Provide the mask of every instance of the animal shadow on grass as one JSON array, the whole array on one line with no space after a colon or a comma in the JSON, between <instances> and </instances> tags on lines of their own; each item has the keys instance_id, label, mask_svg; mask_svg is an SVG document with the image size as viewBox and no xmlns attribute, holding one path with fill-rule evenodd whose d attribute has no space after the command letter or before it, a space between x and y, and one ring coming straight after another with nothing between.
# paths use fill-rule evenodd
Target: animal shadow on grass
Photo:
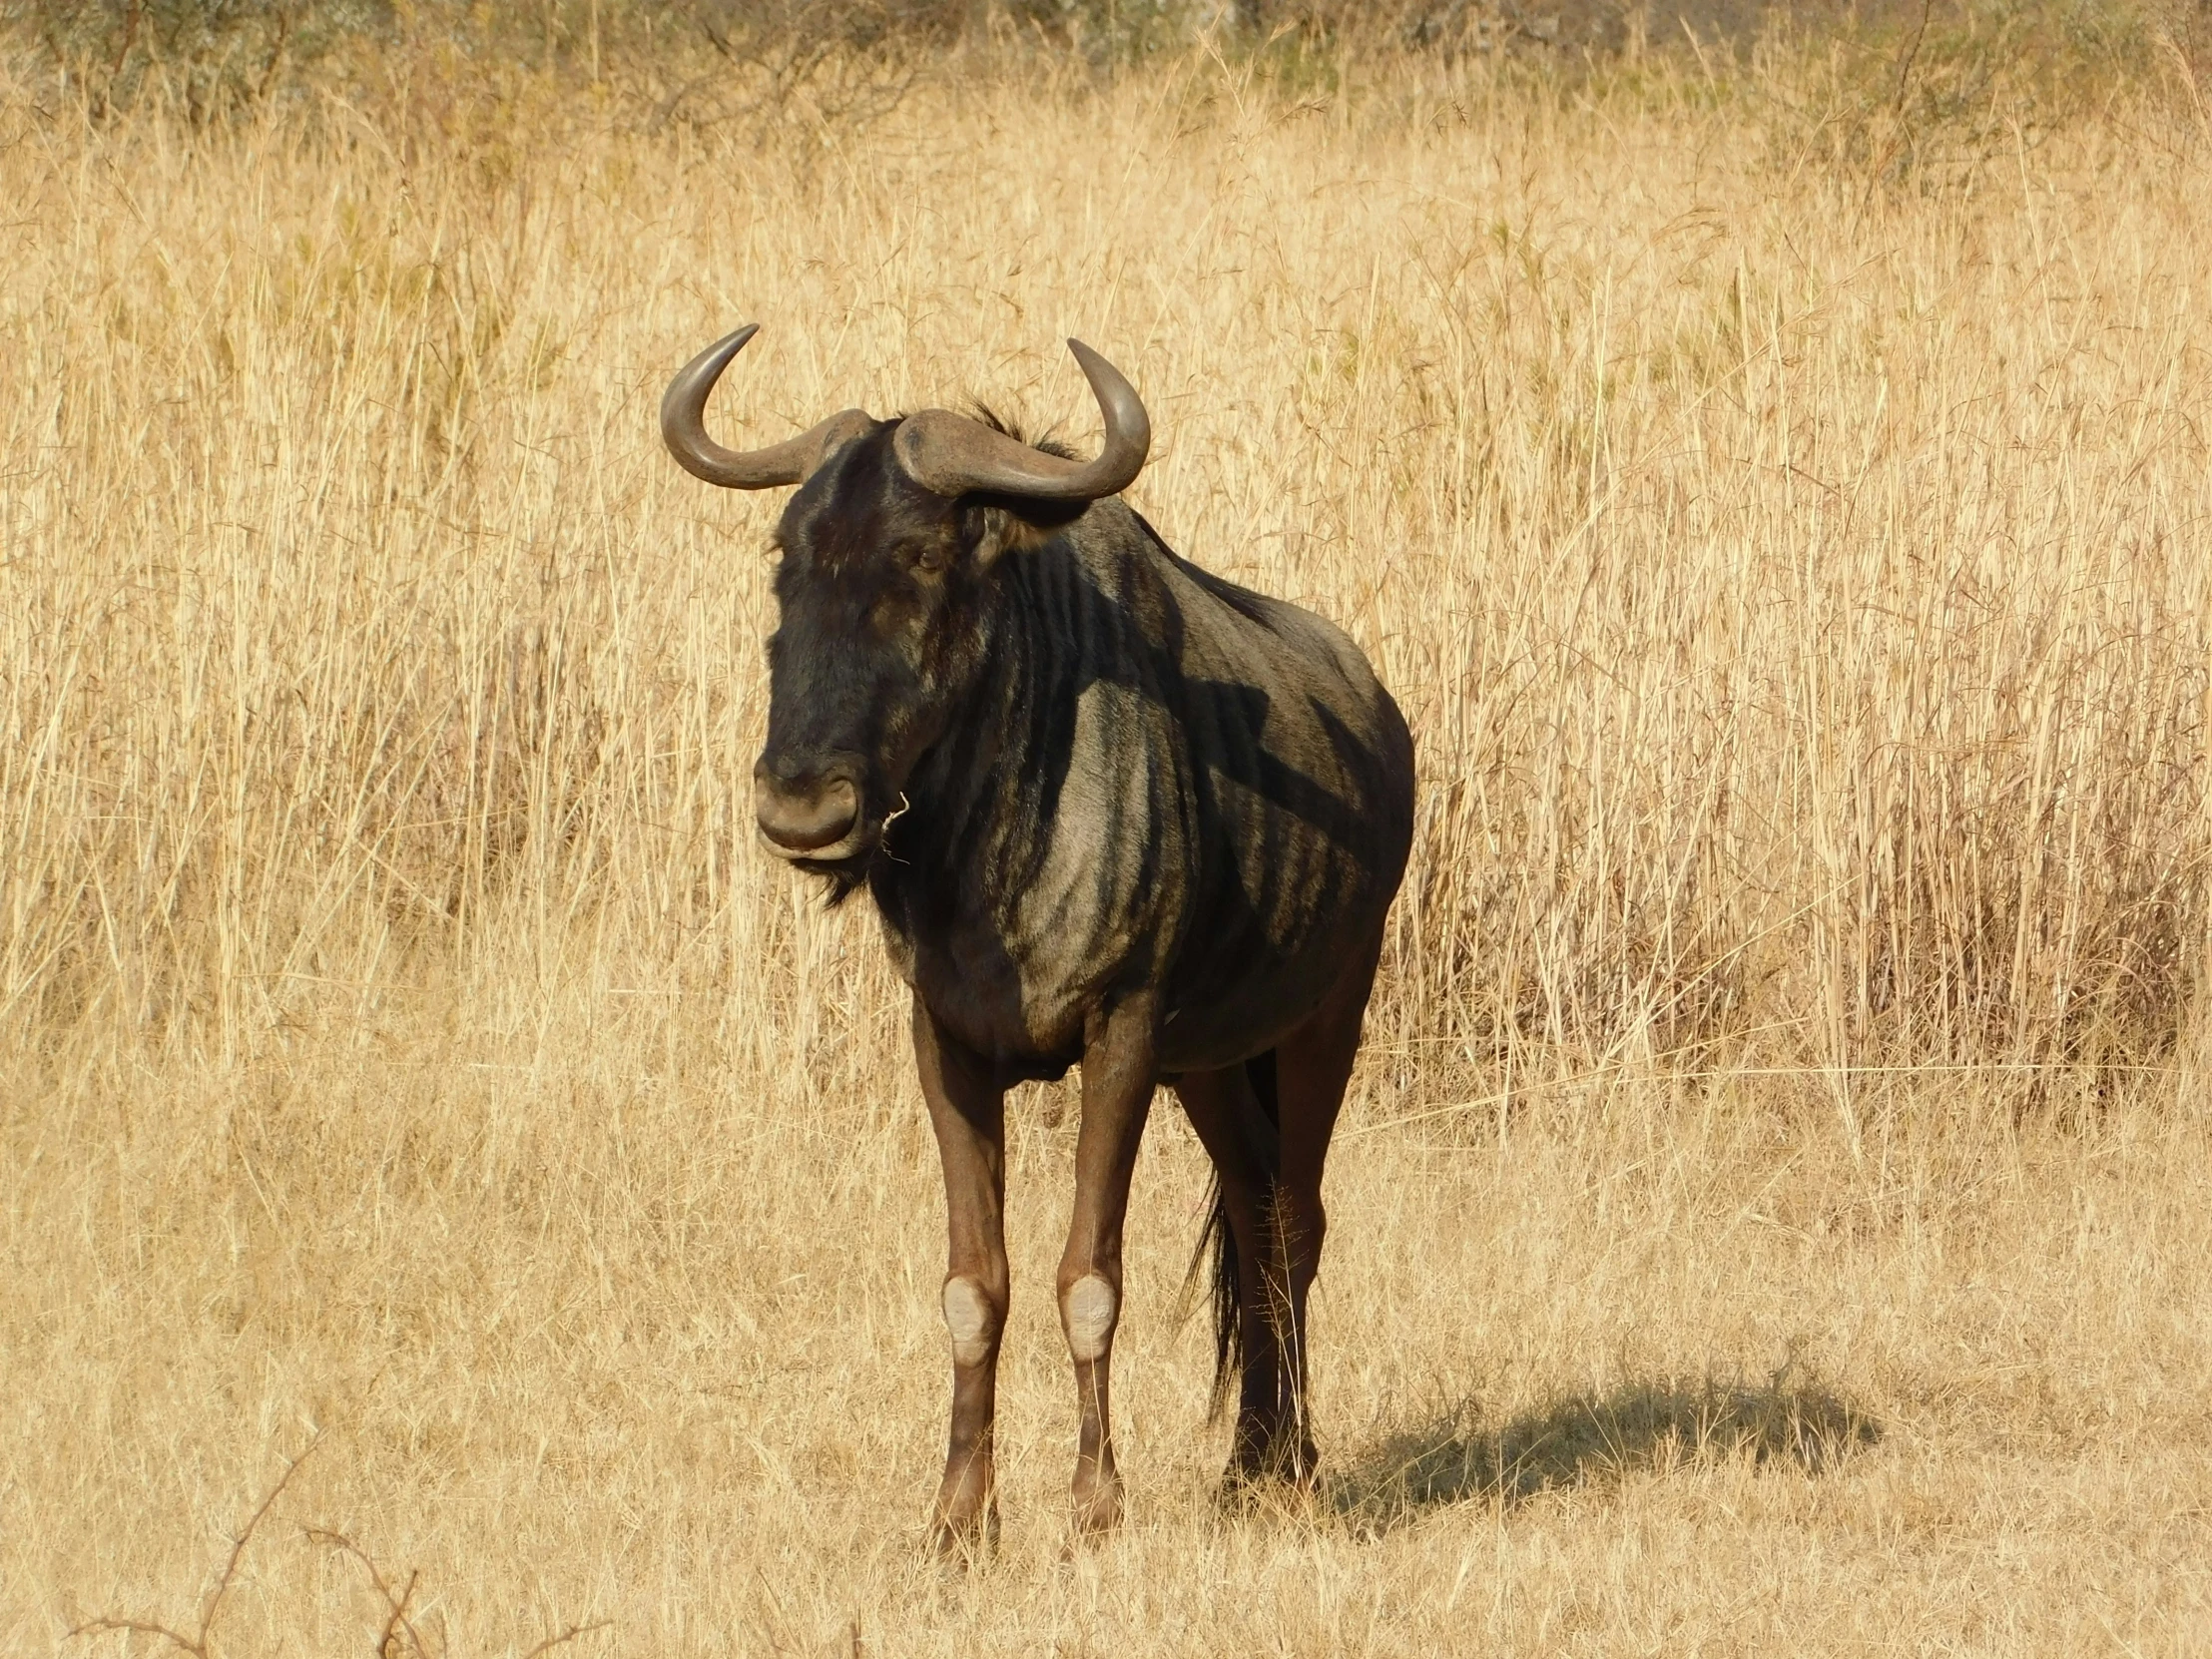
<instances>
[{"instance_id":1,"label":"animal shadow on grass","mask_svg":"<svg viewBox=\"0 0 2212 1659\"><path fill-rule=\"evenodd\" d=\"M1601 1393L1575 1393L1492 1426L1471 1397L1442 1408L1424 1423L1390 1432L1324 1481L1323 1501L1362 1536L1382 1535L1438 1508L1476 1499L1511 1504L1551 1491L1616 1480L1635 1470L1749 1457L1759 1465L1789 1465L1816 1475L1881 1438L1881 1424L1825 1387L1778 1379L1758 1386L1675 1380L1631 1382Z\"/></svg>"}]
</instances>

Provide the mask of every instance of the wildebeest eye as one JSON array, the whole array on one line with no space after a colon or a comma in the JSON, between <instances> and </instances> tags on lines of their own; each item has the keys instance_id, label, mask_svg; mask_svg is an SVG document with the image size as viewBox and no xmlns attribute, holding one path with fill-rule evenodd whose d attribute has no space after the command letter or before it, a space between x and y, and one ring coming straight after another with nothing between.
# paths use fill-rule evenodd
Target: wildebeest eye
<instances>
[{"instance_id":1,"label":"wildebeest eye","mask_svg":"<svg viewBox=\"0 0 2212 1659\"><path fill-rule=\"evenodd\" d=\"M934 575L943 573L952 561L953 550L942 543L930 543L915 549L911 555L911 566L916 572Z\"/></svg>"}]
</instances>

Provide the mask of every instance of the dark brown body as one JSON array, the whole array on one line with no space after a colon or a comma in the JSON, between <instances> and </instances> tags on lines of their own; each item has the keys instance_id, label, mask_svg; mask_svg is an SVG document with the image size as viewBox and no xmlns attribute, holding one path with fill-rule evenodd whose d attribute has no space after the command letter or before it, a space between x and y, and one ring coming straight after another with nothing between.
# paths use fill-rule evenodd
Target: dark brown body
<instances>
[{"instance_id":1,"label":"dark brown body","mask_svg":"<svg viewBox=\"0 0 2212 1659\"><path fill-rule=\"evenodd\" d=\"M1218 1068L1265 1052L1314 1010L1343 971L1348 941L1377 931L1401 874L1410 832L1411 744L1396 709L1350 640L1314 615L1212 578L1175 556L1119 499L1098 503L1041 547L1008 561L996 589L985 672L945 736L917 765L867 879L899 966L941 1028L1007 1080L1058 1076L1082 1054L1086 1016L1103 999L1148 986L1161 1004L1155 1061L1162 1075Z\"/></svg>"}]
</instances>

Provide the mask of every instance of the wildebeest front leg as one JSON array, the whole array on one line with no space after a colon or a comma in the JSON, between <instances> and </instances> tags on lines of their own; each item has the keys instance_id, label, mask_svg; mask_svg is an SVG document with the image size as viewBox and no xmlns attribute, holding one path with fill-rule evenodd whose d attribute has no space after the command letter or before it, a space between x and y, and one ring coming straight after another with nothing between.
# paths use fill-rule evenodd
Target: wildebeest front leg
<instances>
[{"instance_id":1,"label":"wildebeest front leg","mask_svg":"<svg viewBox=\"0 0 2212 1659\"><path fill-rule=\"evenodd\" d=\"M953 1384L947 1460L933 1508L932 1543L940 1550L955 1551L988 1546L996 1530L993 1453L996 1368L1009 1297L1009 1275L1003 1236L1003 1092L972 1055L946 1041L917 996L912 1019L917 1066L943 1165L948 1225L948 1265L941 1304L952 1347Z\"/></svg>"},{"instance_id":2,"label":"wildebeest front leg","mask_svg":"<svg viewBox=\"0 0 2212 1659\"><path fill-rule=\"evenodd\" d=\"M1078 1458L1071 1486L1074 1528L1079 1535L1110 1530L1121 1516L1122 1488L1113 1453L1109 1388L1111 1353L1123 1292L1122 1235L1132 1174L1154 1087L1156 998L1140 992L1091 1017L1082 1062L1081 1118L1076 1153L1076 1188L1069 1235L1057 1277L1058 1300L1076 1380L1080 1417Z\"/></svg>"}]
</instances>

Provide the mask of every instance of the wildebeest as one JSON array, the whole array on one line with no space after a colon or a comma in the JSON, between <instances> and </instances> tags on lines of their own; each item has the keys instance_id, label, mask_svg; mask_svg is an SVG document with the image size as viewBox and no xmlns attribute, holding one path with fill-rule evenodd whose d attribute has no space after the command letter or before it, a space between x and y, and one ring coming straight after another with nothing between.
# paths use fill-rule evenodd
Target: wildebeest
<instances>
[{"instance_id":1,"label":"wildebeest","mask_svg":"<svg viewBox=\"0 0 2212 1659\"><path fill-rule=\"evenodd\" d=\"M1229 1480L1312 1477L1316 1455L1305 1411L1306 1305L1324 1241L1323 1172L1412 828L1413 748L1399 712L1350 638L1309 612L1217 579L1177 556L1120 496L1147 458L1150 421L1132 385L1080 341L1068 342L1103 409L1106 438L1095 461L1027 442L997 419L936 409L882 421L850 408L772 448L734 452L706 434L706 396L758 327L750 324L695 357L668 386L661 414L665 442L689 472L725 488L799 487L780 516L767 743L754 772L759 832L772 853L829 879L838 900L865 883L912 998L913 1048L944 1171L950 1244L942 1301L954 1362L949 1447L931 1528L941 1548L985 1539L996 1525L992 1461L995 1372L1010 1290L1002 1230L1004 1090L1082 1064L1075 1202L1056 1292L1079 1394L1080 1442L1071 1493L1079 1533L1111 1527L1122 1508L1107 1401L1111 1347L1123 1301L1122 1231L1133 1166L1156 1085L1173 1085L1218 1173L1212 1239L1219 1400L1242 1363Z\"/></svg>"}]
</instances>

